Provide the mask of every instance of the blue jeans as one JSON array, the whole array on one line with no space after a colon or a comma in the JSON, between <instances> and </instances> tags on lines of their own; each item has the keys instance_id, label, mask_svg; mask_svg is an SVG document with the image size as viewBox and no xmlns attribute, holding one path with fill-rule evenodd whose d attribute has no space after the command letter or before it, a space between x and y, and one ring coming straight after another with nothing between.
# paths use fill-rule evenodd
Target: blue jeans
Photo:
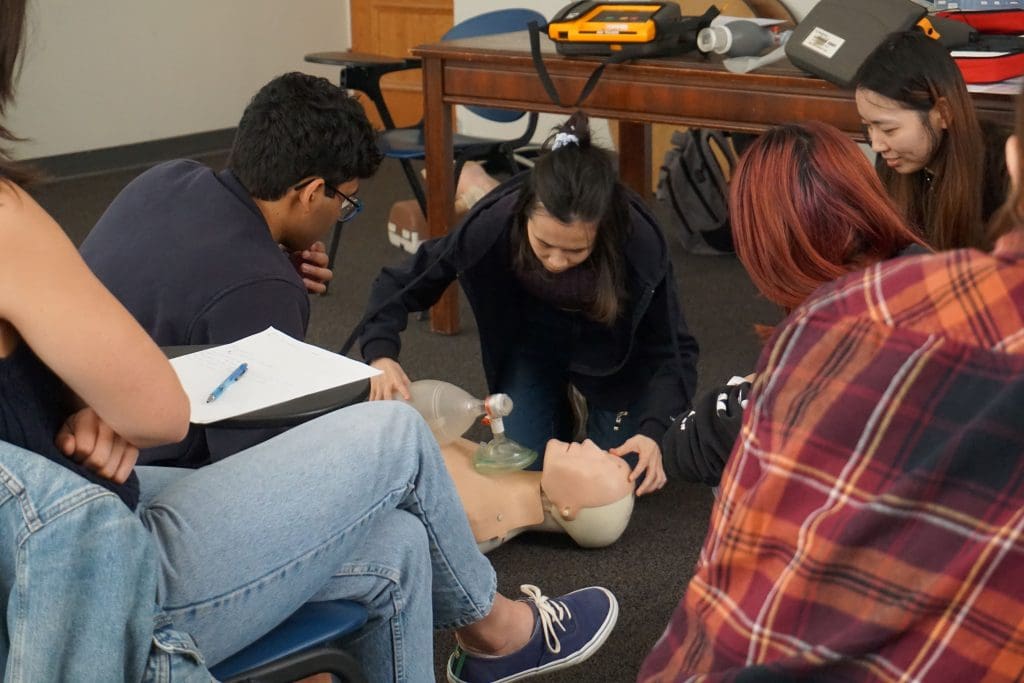
<instances>
[{"instance_id":1,"label":"blue jeans","mask_svg":"<svg viewBox=\"0 0 1024 683\"><path fill-rule=\"evenodd\" d=\"M531 299L522 308L521 338L517 340L516 351L505 361L497 382L497 391L509 395L515 404L512 413L503 419L507 436L536 451L539 457L528 469L542 470L546 442L551 439L572 441L575 427L569 401L570 367L574 346L586 343L577 315L556 309L547 304ZM587 406L586 436L605 450L618 446L638 432L639 426L633 416L635 412L630 402L623 401L623 406L599 408L591 404ZM636 465L636 456L627 459L631 467Z\"/></svg>"},{"instance_id":2,"label":"blue jeans","mask_svg":"<svg viewBox=\"0 0 1024 683\"><path fill-rule=\"evenodd\" d=\"M0 602L6 606L0 622L0 671L7 682L66 681L107 683L112 681L193 682L212 680L190 637L172 630L156 605L156 554L146 531L115 494L38 455L0 441Z\"/></svg>"},{"instance_id":3,"label":"blue jeans","mask_svg":"<svg viewBox=\"0 0 1024 683\"><path fill-rule=\"evenodd\" d=\"M507 435L522 444L537 451L540 456L528 469L542 470L545 445L549 439L572 440L574 428L568 395L569 383L565 366L558 363L558 359L522 352L508 361L500 380L498 390L512 397L514 407L512 413L503 419ZM624 405L620 410L606 410L587 405L586 435L604 450L618 446L639 431L631 405ZM636 465L635 457L629 461L631 467Z\"/></svg>"},{"instance_id":4,"label":"blue jeans","mask_svg":"<svg viewBox=\"0 0 1024 683\"><path fill-rule=\"evenodd\" d=\"M304 424L198 471L156 467L137 467L141 488L139 515L155 542L159 562L157 599L176 627L191 634L209 663L217 663L264 634L307 601L347 598L365 604L371 620L349 645L372 681L433 681L433 629L456 628L478 621L490 612L497 584L490 562L480 554L434 438L419 415L404 403L374 402L350 407Z\"/></svg>"}]
</instances>

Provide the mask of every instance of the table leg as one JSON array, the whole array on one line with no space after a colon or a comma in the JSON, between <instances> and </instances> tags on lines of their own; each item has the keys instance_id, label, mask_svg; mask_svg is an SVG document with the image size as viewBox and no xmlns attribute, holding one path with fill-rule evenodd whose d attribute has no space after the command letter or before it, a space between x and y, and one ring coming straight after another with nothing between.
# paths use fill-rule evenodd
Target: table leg
<instances>
[{"instance_id":1,"label":"table leg","mask_svg":"<svg viewBox=\"0 0 1024 683\"><path fill-rule=\"evenodd\" d=\"M638 193L641 197L648 198L651 193L651 179L650 175L651 161L651 129L650 124L624 120L618 122L619 158L620 178L625 185Z\"/></svg>"},{"instance_id":2,"label":"table leg","mask_svg":"<svg viewBox=\"0 0 1024 683\"><path fill-rule=\"evenodd\" d=\"M427 220L430 238L443 236L453 224L454 180L453 175L452 108L443 102L443 65L440 59L426 58L423 63L424 121L424 138L426 158L426 173ZM458 286L453 283L431 309L431 330L443 334L454 334L459 331Z\"/></svg>"}]
</instances>

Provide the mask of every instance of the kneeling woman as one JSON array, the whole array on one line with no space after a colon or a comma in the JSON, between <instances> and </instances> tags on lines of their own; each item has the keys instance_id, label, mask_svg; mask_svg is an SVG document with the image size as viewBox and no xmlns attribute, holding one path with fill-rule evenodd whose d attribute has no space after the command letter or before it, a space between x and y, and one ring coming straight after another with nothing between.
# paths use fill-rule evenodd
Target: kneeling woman
<instances>
[{"instance_id":1,"label":"kneeling woman","mask_svg":"<svg viewBox=\"0 0 1024 683\"><path fill-rule=\"evenodd\" d=\"M444 237L424 243L407 264L383 269L373 285L360 345L365 360L385 373L374 381L370 398L384 399L407 394L409 380L397 360L409 311L427 310L457 277L473 310L479 330L483 363L489 391L509 393L517 405L504 424L509 436L542 454L547 439L573 440L570 390L578 391L587 404L586 436L615 455L639 454L631 477L646 476L636 491L639 495L659 489L665 482L659 442L671 418L687 410L696 384L697 343L687 331L677 297L675 278L663 234L642 200L618 183L613 154L592 144L586 115L577 112L544 145L549 149L530 171L508 180L479 202L458 228Z\"/></svg>"}]
</instances>

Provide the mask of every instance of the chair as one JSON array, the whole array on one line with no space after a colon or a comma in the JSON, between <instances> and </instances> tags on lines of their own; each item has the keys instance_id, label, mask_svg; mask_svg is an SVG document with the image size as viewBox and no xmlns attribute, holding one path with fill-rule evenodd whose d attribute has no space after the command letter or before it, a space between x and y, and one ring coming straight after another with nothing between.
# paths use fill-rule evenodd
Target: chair
<instances>
[{"instance_id":1,"label":"chair","mask_svg":"<svg viewBox=\"0 0 1024 683\"><path fill-rule=\"evenodd\" d=\"M364 625L368 616L365 608L360 604L346 600L306 603L273 630L249 646L210 669L211 674L217 679L229 683L253 682L266 683L283 683L322 673L331 674L348 683L364 683L365 679L358 663L352 656L331 642L356 631Z\"/></svg>"},{"instance_id":2,"label":"chair","mask_svg":"<svg viewBox=\"0 0 1024 683\"><path fill-rule=\"evenodd\" d=\"M306 55L304 61L341 67L339 83L342 88L363 92L374 104L385 127L379 138L380 149L386 157L399 160L412 191L422 211L426 216L426 195L419 177L410 161L425 159L422 121L413 127L397 128L380 89L380 78L386 74L420 67L420 60L415 58L392 58L349 52L320 52ZM536 130L538 113L469 106L470 111L488 120L501 123L512 123L527 115L526 130L514 139L501 139L455 134L453 140L456 186L462 167L466 161L498 160L508 165L510 172L518 169L514 151L530 143ZM545 25L547 19L535 10L513 8L492 11L477 15L455 25L441 37L445 41L525 30L531 20ZM336 228L329 251L330 267L333 268L340 232Z\"/></svg>"}]
</instances>

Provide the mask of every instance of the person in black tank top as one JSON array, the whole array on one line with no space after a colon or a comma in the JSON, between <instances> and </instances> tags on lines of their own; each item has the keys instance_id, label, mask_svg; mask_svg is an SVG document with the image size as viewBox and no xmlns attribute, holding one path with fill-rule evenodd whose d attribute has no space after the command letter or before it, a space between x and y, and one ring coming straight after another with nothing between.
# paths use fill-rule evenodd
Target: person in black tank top
<instances>
[{"instance_id":1,"label":"person in black tank top","mask_svg":"<svg viewBox=\"0 0 1024 683\"><path fill-rule=\"evenodd\" d=\"M133 470L139 447L180 440L188 427L189 403L166 358L145 332L92 275L65 234L24 189L34 174L10 160L0 149L0 558L0 606L0 678L15 680L111 680L142 677L154 641L168 634L156 628L156 550L141 522L129 512L139 498L139 481ZM20 53L25 15L25 0L0 0L0 115L12 97L14 67ZM161 663L182 676L189 646L183 640L180 654L163 653ZM17 139L0 121L0 144ZM197 665L193 672L200 680L206 671ZM116 493L123 505L103 489Z\"/></svg>"}]
</instances>

